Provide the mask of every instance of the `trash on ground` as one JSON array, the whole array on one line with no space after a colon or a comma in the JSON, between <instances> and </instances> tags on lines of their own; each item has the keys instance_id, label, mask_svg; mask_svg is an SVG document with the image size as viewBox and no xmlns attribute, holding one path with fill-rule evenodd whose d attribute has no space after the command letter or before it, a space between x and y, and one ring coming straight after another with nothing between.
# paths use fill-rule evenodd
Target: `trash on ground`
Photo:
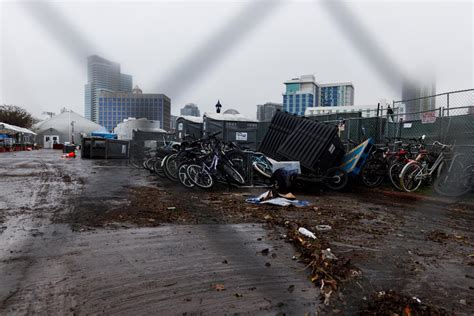
<instances>
[{"instance_id":1,"label":"trash on ground","mask_svg":"<svg viewBox=\"0 0 474 316\"><path fill-rule=\"evenodd\" d=\"M225 289L225 288L224 284L212 284L211 287L217 291L224 291Z\"/></svg>"},{"instance_id":2,"label":"trash on ground","mask_svg":"<svg viewBox=\"0 0 474 316\"><path fill-rule=\"evenodd\" d=\"M323 259L323 260L327 259L332 260L337 260L338 258L332 253L330 248L328 248L326 249L321 251Z\"/></svg>"},{"instance_id":3,"label":"trash on ground","mask_svg":"<svg viewBox=\"0 0 474 316\"><path fill-rule=\"evenodd\" d=\"M312 239L317 239L317 238L314 234L314 233L310 231L303 227L300 227L298 230L299 233L307 237L314 238Z\"/></svg>"},{"instance_id":4,"label":"trash on ground","mask_svg":"<svg viewBox=\"0 0 474 316\"><path fill-rule=\"evenodd\" d=\"M316 230L321 231L327 231L332 229L333 228L329 225L317 225L316 228Z\"/></svg>"},{"instance_id":5,"label":"trash on ground","mask_svg":"<svg viewBox=\"0 0 474 316\"><path fill-rule=\"evenodd\" d=\"M307 201L296 200L296 197L291 193L281 194L275 191L269 190L256 197L253 197L246 199L246 202L256 204L268 204L280 206L286 206L293 205L299 207L309 206L311 204Z\"/></svg>"}]
</instances>

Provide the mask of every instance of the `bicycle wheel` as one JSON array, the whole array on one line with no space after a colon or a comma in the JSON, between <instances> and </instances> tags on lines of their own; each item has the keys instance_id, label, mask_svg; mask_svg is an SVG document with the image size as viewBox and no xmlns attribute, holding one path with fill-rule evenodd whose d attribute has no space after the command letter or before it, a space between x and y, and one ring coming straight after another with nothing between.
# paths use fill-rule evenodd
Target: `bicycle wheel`
<instances>
[{"instance_id":1,"label":"bicycle wheel","mask_svg":"<svg viewBox=\"0 0 474 316\"><path fill-rule=\"evenodd\" d=\"M403 191L403 189L400 184L400 174L405 164L401 162L396 162L392 164L389 169L389 177L391 182L395 188L401 191Z\"/></svg>"},{"instance_id":2,"label":"bicycle wheel","mask_svg":"<svg viewBox=\"0 0 474 316\"><path fill-rule=\"evenodd\" d=\"M153 163L155 159L154 157L150 158L149 158L144 161L144 165L145 169L150 170L148 171L153 171Z\"/></svg>"},{"instance_id":3,"label":"bicycle wheel","mask_svg":"<svg viewBox=\"0 0 474 316\"><path fill-rule=\"evenodd\" d=\"M245 184L245 180L243 177L235 168L224 162L222 165L221 165L224 172L230 180L231 180L236 183L241 185Z\"/></svg>"},{"instance_id":4,"label":"bicycle wheel","mask_svg":"<svg viewBox=\"0 0 474 316\"><path fill-rule=\"evenodd\" d=\"M178 178L180 183L184 186L188 188L193 188L195 185L191 180L188 175L187 172L188 163L182 163L178 168Z\"/></svg>"},{"instance_id":5,"label":"bicycle wheel","mask_svg":"<svg viewBox=\"0 0 474 316\"><path fill-rule=\"evenodd\" d=\"M131 165L135 168L139 169L142 168L142 164L143 162L140 158L135 155L131 155L129 161Z\"/></svg>"},{"instance_id":6,"label":"bicycle wheel","mask_svg":"<svg viewBox=\"0 0 474 316\"><path fill-rule=\"evenodd\" d=\"M162 159L157 157L153 164L153 169L156 174L161 177L166 177L166 175L164 173L162 166Z\"/></svg>"},{"instance_id":7,"label":"bicycle wheel","mask_svg":"<svg viewBox=\"0 0 474 316\"><path fill-rule=\"evenodd\" d=\"M416 161L412 161L405 165L400 174L400 186L407 192L413 192L417 190L420 186L423 180L423 168L420 163Z\"/></svg>"},{"instance_id":8,"label":"bicycle wheel","mask_svg":"<svg viewBox=\"0 0 474 316\"><path fill-rule=\"evenodd\" d=\"M230 161L232 162L233 166L240 170L245 170L247 160L246 155L239 151L235 150L231 150L231 151L225 153L225 157Z\"/></svg>"},{"instance_id":9,"label":"bicycle wheel","mask_svg":"<svg viewBox=\"0 0 474 316\"><path fill-rule=\"evenodd\" d=\"M361 173L361 179L364 185L370 188L376 187L380 186L383 181L384 177L384 172L383 174L384 166L384 161L377 159L374 158L367 160L362 168Z\"/></svg>"},{"instance_id":10,"label":"bicycle wheel","mask_svg":"<svg viewBox=\"0 0 474 316\"><path fill-rule=\"evenodd\" d=\"M176 154L174 154L167 156L167 157L163 164L163 170L165 174L171 181L178 182L178 168L177 163L178 163Z\"/></svg>"},{"instance_id":11,"label":"bicycle wheel","mask_svg":"<svg viewBox=\"0 0 474 316\"><path fill-rule=\"evenodd\" d=\"M328 169L325 176L325 182L326 186L332 190L341 190L347 186L349 180L346 172L340 168L336 167L335 167Z\"/></svg>"},{"instance_id":12,"label":"bicycle wheel","mask_svg":"<svg viewBox=\"0 0 474 316\"><path fill-rule=\"evenodd\" d=\"M257 160L259 161L254 161L252 164L254 170L256 171L262 176L266 178L271 178L273 173L271 165L263 161Z\"/></svg>"},{"instance_id":13,"label":"bicycle wheel","mask_svg":"<svg viewBox=\"0 0 474 316\"><path fill-rule=\"evenodd\" d=\"M464 168L461 162L454 160L456 161L443 161L438 168L437 177L433 185L434 190L439 194L444 196L455 197L461 196L467 193L471 190L472 175L469 168Z\"/></svg>"},{"instance_id":14,"label":"bicycle wheel","mask_svg":"<svg viewBox=\"0 0 474 316\"><path fill-rule=\"evenodd\" d=\"M212 188L214 184L214 180L211 174L201 166L195 164L191 164L187 167L186 171L189 178L193 183L199 187L204 189L208 189Z\"/></svg>"}]
</instances>

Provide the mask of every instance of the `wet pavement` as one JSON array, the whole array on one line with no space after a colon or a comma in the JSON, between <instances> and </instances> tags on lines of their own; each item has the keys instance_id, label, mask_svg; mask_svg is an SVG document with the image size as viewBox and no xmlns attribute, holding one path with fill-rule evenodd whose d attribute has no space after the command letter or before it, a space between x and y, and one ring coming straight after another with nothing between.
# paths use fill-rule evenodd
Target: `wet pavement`
<instances>
[{"instance_id":1,"label":"wet pavement","mask_svg":"<svg viewBox=\"0 0 474 316\"><path fill-rule=\"evenodd\" d=\"M325 192L308 195L299 192L296 197L311 201L312 206L298 209L250 205L243 200L250 194L260 193L262 189L209 192L186 189L176 184L161 180L146 171L130 168L125 161L103 160L62 159L59 151L44 150L29 152L4 153L0 155L0 293L0 314L189 314L274 314L282 313L298 315L309 313L354 315L359 312L375 293L392 290L459 315L474 315L474 211L471 203L423 197L415 194L402 195L382 190L364 190L340 193ZM330 307L321 303L318 281L311 283L309 268L291 257L300 255L284 235L288 233L291 226L284 223L303 225L317 233L320 243L327 242L339 259L350 260L360 272L360 276L339 284L332 295ZM315 231L316 225L330 225L333 229L323 232Z\"/></svg>"},{"instance_id":2,"label":"wet pavement","mask_svg":"<svg viewBox=\"0 0 474 316\"><path fill-rule=\"evenodd\" d=\"M126 189L131 186L154 184L141 171L128 167L124 162L71 159L60 159L61 152L43 150L30 152L5 153L0 156L0 174L2 193L0 204L0 314L95 314L99 313L114 314L221 314L228 313L275 314L281 312L300 314L316 311L319 291L308 281L308 275L301 265L291 259L295 252L291 245L278 238L278 234L253 223L225 225L167 225L151 228L114 228L76 229L66 221L89 205L96 213L111 205L127 206ZM270 250L266 256L261 253L264 249ZM66 220L64 224L57 223Z\"/></svg>"}]
</instances>

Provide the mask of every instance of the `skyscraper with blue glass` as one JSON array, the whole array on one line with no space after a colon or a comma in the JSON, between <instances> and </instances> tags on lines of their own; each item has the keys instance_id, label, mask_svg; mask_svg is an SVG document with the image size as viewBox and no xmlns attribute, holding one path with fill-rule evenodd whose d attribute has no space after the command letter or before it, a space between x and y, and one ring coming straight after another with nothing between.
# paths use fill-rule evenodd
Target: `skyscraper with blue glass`
<instances>
[{"instance_id":1,"label":"skyscraper with blue glass","mask_svg":"<svg viewBox=\"0 0 474 316\"><path fill-rule=\"evenodd\" d=\"M306 108L310 107L329 106L346 106L354 104L354 88L351 82L343 83L320 84L315 81L314 75L304 75L298 78L295 78L285 82L286 90L283 96L283 109L285 111L299 115L304 115Z\"/></svg>"},{"instance_id":2,"label":"skyscraper with blue glass","mask_svg":"<svg viewBox=\"0 0 474 316\"><path fill-rule=\"evenodd\" d=\"M170 107L171 105L170 98L163 94L145 94L136 86L132 92L115 92L105 89L99 90L98 99L97 116L98 124L104 126L107 130L111 131L122 121L131 117L136 118L145 118L152 121L159 121L161 129L170 130Z\"/></svg>"},{"instance_id":3,"label":"skyscraper with blue glass","mask_svg":"<svg viewBox=\"0 0 474 316\"><path fill-rule=\"evenodd\" d=\"M346 83L342 83L320 84L321 95L321 99L320 106L345 106L354 105L354 88L352 83L348 82Z\"/></svg>"},{"instance_id":4,"label":"skyscraper with blue glass","mask_svg":"<svg viewBox=\"0 0 474 316\"><path fill-rule=\"evenodd\" d=\"M314 107L319 106L319 86L315 79L314 75L304 75L299 78L294 78L284 83L286 86L286 90L283 96L283 107L284 111L285 111L299 115L304 115L306 107Z\"/></svg>"},{"instance_id":5,"label":"skyscraper with blue glass","mask_svg":"<svg viewBox=\"0 0 474 316\"><path fill-rule=\"evenodd\" d=\"M132 88L133 80L131 75L122 74L120 70L120 64L108 60L96 55L92 55L87 58L88 64L88 81L85 87L85 117L88 119L98 123L98 95L99 91L122 92L131 92Z\"/></svg>"}]
</instances>

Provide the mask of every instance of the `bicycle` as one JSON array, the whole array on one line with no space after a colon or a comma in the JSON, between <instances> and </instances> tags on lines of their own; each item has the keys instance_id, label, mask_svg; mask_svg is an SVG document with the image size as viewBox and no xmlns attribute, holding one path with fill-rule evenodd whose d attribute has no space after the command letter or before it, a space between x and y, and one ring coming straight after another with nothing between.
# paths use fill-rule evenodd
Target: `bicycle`
<instances>
[{"instance_id":1,"label":"bicycle","mask_svg":"<svg viewBox=\"0 0 474 316\"><path fill-rule=\"evenodd\" d=\"M448 161L448 152L452 150L452 146L443 144L437 141L435 141L432 146L440 146L442 151L436 156L433 152L429 152L425 149L421 150L415 160L411 160L404 166L399 176L400 180L400 186L407 192L413 192L419 189L422 183L426 181L430 181L434 176L440 166Z\"/></svg>"},{"instance_id":2,"label":"bicycle","mask_svg":"<svg viewBox=\"0 0 474 316\"><path fill-rule=\"evenodd\" d=\"M438 168L437 176L434 182L433 187L438 194L451 197L459 197L469 192L474 189L474 163L466 163L466 155L461 153L455 153L452 159L443 161Z\"/></svg>"},{"instance_id":3,"label":"bicycle","mask_svg":"<svg viewBox=\"0 0 474 316\"><path fill-rule=\"evenodd\" d=\"M222 144L216 143L211 153L201 158L195 163L189 164L186 169L187 175L194 184L203 189L209 189L213 187L216 181L225 180L228 184L235 183L233 184L244 185L245 183L245 179L235 167L231 160L226 155L222 148Z\"/></svg>"}]
</instances>

